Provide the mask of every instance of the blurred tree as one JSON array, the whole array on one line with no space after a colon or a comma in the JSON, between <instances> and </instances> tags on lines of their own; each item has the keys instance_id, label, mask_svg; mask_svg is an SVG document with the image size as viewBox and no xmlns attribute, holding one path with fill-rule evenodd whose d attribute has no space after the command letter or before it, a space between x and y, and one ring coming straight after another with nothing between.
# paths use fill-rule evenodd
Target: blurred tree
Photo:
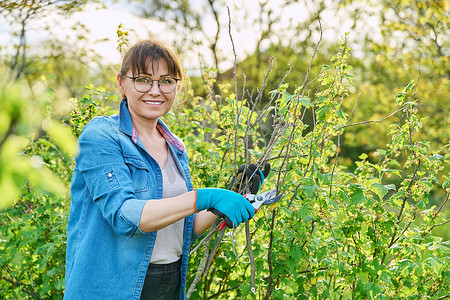
<instances>
[{"instance_id":1,"label":"blurred tree","mask_svg":"<svg viewBox=\"0 0 450 300\"><path fill-rule=\"evenodd\" d=\"M290 172L282 185L286 196L282 205L262 210L253 229L255 267L245 255L241 264L235 258L231 243L222 243L208 278L199 283L196 297L260 298L265 293L267 299L304 298L365 298L448 297L448 194L450 183L445 167L448 163L448 150L431 150L448 139L448 42L446 38L449 6L446 2L407 1L341 0L342 8L354 29L338 50L331 40L324 40L311 66L311 77L303 84L320 32L318 19L323 21L334 8L334 1L247 1L231 8L232 33L248 30L254 33L254 47L237 67L238 85L245 85L235 96L230 88L234 83L234 69L226 70L221 63L233 59L221 52L223 40L229 45L228 22L224 1L142 1L143 6L156 5L146 14L167 22L182 37L176 42L181 53L202 46L211 53L212 69L206 68L202 78L193 78L195 95L164 118L175 132L186 139L197 186L225 185L236 158L270 159L274 167L268 183L273 185L275 174ZM117 100L107 92L111 86L93 87L114 81L113 75L86 48L85 27L76 25L76 42L48 40L35 57L26 52L25 34L15 55L1 58L0 75L0 205L0 298L23 299L31 298L60 299L64 289L64 239L69 201L67 195L75 148L75 137L92 117L109 112L104 106ZM89 1L1 1L0 12L11 24L28 29L32 21L56 8L64 13L61 3L81 4ZM295 135L287 126L270 157L262 153L269 130L276 123L297 128ZM392 127L380 123L339 128L344 124L379 120L397 109L399 113L386 121ZM272 106L265 107L267 127L254 115L261 112L257 106L272 97ZM79 98L70 101L76 109L69 114L58 110L59 102L67 103L70 96ZM380 31L366 31L369 16L378 22ZM252 266L264 281L252 282L248 275ZM301 3L308 13L299 17L293 5ZM31 9L28 17L26 8L41 5L43 14ZM349 87L350 71L359 79ZM410 80L418 77L421 70L416 92ZM354 44L357 56L347 56ZM199 262L199 255L191 256L193 265ZM258 294L251 294L256 284ZM438 193L435 184L443 186ZM419 121L424 114L431 117ZM298 90L306 92L299 98Z\"/></svg>"},{"instance_id":2,"label":"blurred tree","mask_svg":"<svg viewBox=\"0 0 450 300\"><path fill-rule=\"evenodd\" d=\"M449 51L447 35L449 3L442 1L386 1L362 0L341 0L337 8L331 1L284 1L274 2L262 0L231 4L232 35L251 32L254 46L245 59L239 62L237 67L238 85L245 84L245 88L236 88L238 94L247 89L246 98L256 97L272 57L277 58L266 84L261 103L267 101L269 92L283 79L294 89L303 83L303 75L307 69L320 32L318 20L336 19L337 24L351 24L352 33L348 42L350 47L354 47L356 52L351 59L354 75L361 79L350 91L353 95L342 104L346 112L351 112L355 106L359 107L352 116L351 122L372 121L381 120L395 110L393 95L411 80L418 80L417 97L422 100L417 107L425 117L420 121L424 128L421 135L430 135L433 145L440 147L447 143L450 130L447 117L449 104L448 61ZM221 52L224 47L222 41L229 38L225 31L229 30L224 1L166 1L146 0L137 2L129 0L138 3L137 15L155 18L167 24L176 32L181 33L181 39L175 41L182 55L197 48L208 49L213 66L200 78L193 78L193 87L197 95L205 95L210 92L202 89L210 85L204 84L205 80L211 80L214 94L220 94L217 88L225 83L234 85L234 68L226 69L222 67L233 59ZM355 126L343 136L342 155L349 158L349 166L364 151L372 152L389 142L389 137L379 134L387 129L387 122L374 122L368 126ZM317 68L325 64L331 53L337 53L333 41L324 39L311 68ZM317 82L311 82L306 94L314 100ZM305 120L311 124L312 111L307 111ZM399 118L399 112L390 118ZM297 9L301 6L305 11ZM329 32L330 28L323 29Z\"/></svg>"},{"instance_id":3,"label":"blurred tree","mask_svg":"<svg viewBox=\"0 0 450 300\"><path fill-rule=\"evenodd\" d=\"M10 67L14 74L16 80L19 78L26 66L26 52L27 48L26 33L29 28L31 22L37 19L41 19L51 13L57 13L65 15L69 15L75 11L81 9L87 2L100 2L97 0L43 0L39 1L29 0L21 0L17 1L5 0L0 2L0 16L4 18L11 26L17 30L14 34L19 40L14 57L10 63Z\"/></svg>"},{"instance_id":4,"label":"blurred tree","mask_svg":"<svg viewBox=\"0 0 450 300\"><path fill-rule=\"evenodd\" d=\"M30 156L24 155L24 150L32 139L38 136L41 131L45 131L55 139L55 143L70 155L74 155L75 147L75 141L67 128L47 115L44 110L51 104L47 92L41 84L34 85L34 93L22 81L17 81L13 84L4 75L0 87L0 192L3 196L0 200L0 209L7 207L16 202L23 186L30 184L40 189L58 194L63 194L67 192L66 188L47 167L38 155Z\"/></svg>"},{"instance_id":5,"label":"blurred tree","mask_svg":"<svg viewBox=\"0 0 450 300\"><path fill-rule=\"evenodd\" d=\"M101 56L89 47L94 43L102 42L97 40L92 41L87 37L90 33L88 28L84 24L76 23L68 32L64 39L49 39L43 41L41 50L37 53L28 56L27 61L27 67L23 72L24 78L28 81L30 85L37 80L40 80L41 76L45 73L48 85L53 87L58 92L64 93L66 99L83 96L84 91L79 87L82 87L90 82L111 92L116 91L114 74L118 73L118 66L114 66L104 63ZM85 78L89 78L88 83ZM76 43L76 47L72 46Z\"/></svg>"},{"instance_id":6,"label":"blurred tree","mask_svg":"<svg viewBox=\"0 0 450 300\"><path fill-rule=\"evenodd\" d=\"M202 1L201 5L188 0L178 1L167 0L163 1L157 0L145 0L137 2L138 8L137 15L148 18L154 18L167 24L173 31L178 33L174 45L179 52L193 50L195 46L206 46L210 51L214 66L218 71L221 58L219 54L217 45L219 40L220 33L223 28L221 25L218 7L224 7L226 3L222 0L212 0ZM214 29L210 28L206 28L205 19L213 19ZM129 1L133 3L137 1Z\"/></svg>"},{"instance_id":7,"label":"blurred tree","mask_svg":"<svg viewBox=\"0 0 450 300\"><path fill-rule=\"evenodd\" d=\"M341 5L348 8L357 7L357 13L353 14L354 22L360 26L364 26L364 18L369 15L373 16L375 10L380 31L366 34L366 40L362 55L361 61L355 69L363 83L356 88L363 91L353 121L357 122L367 118L367 112L372 111L372 120L380 119L388 114L394 106L394 100L390 94L413 79L418 79L417 96L420 100L418 107L423 118L422 123L424 129L422 133L436 146L442 146L446 144L450 135L449 112L450 101L449 96L449 80L450 72L448 66L448 61L450 53L448 34L449 19L448 14L450 7L448 1L374 1L368 0L354 1L342 0ZM352 134L346 134L347 142L353 145L362 144L371 149L390 142L378 136L378 132L383 131L385 124L381 123L370 127L359 128ZM347 104L347 109L351 109L356 100L356 94Z\"/></svg>"},{"instance_id":8,"label":"blurred tree","mask_svg":"<svg viewBox=\"0 0 450 300\"><path fill-rule=\"evenodd\" d=\"M286 47L302 44L302 50L308 47L313 32L318 30L318 26L310 25L315 20L320 19L320 15L326 6L326 0L316 1L306 1L292 0L275 2L266 0L256 0L243 3L233 2L231 8L232 30L244 34L251 32L251 37L245 43L254 44L250 53L255 55L256 63L246 70L246 75L255 79L262 76L264 67L262 60L267 56L262 54L273 44L282 44ZM219 84L222 80L222 74L227 71L223 67L225 62L232 63L228 50L224 52L224 43L230 51L229 36L227 32L229 23L225 1L221 0L193 1L153 0L133 1L128 1L137 5L136 13L141 17L154 18L169 25L173 31L179 33L174 43L180 53L190 52L195 53L199 52L203 49L208 49L206 60L211 61L210 65L215 71L214 78ZM287 11L298 10L300 6L309 13L300 21L297 15L286 15ZM214 91L218 94L218 84L213 84ZM231 77L225 75L225 79Z\"/></svg>"}]
</instances>

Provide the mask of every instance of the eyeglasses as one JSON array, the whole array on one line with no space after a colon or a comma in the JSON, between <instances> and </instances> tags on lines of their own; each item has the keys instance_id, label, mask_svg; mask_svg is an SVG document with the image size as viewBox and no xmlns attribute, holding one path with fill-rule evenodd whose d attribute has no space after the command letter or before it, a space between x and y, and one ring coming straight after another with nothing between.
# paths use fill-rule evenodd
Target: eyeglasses
<instances>
[{"instance_id":1,"label":"eyeglasses","mask_svg":"<svg viewBox=\"0 0 450 300\"><path fill-rule=\"evenodd\" d=\"M124 74L124 76L133 80L134 85L135 89L139 92L144 93L148 92L153 86L153 82L158 82L158 86L161 92L167 94L172 92L176 89L177 85L177 83L180 79L175 78L168 76L169 77L164 77L158 80L152 80L147 76L142 76L144 75L139 76L131 77Z\"/></svg>"}]
</instances>

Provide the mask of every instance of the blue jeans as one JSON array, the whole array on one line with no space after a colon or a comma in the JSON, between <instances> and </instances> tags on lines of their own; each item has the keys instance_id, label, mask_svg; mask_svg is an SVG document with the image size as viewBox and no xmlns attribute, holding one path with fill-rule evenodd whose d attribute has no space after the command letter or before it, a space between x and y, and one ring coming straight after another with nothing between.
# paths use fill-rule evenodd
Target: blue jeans
<instances>
[{"instance_id":1,"label":"blue jeans","mask_svg":"<svg viewBox=\"0 0 450 300\"><path fill-rule=\"evenodd\" d=\"M141 300L174 300L179 299L180 291L180 279L181 259L176 262L168 264L151 264L149 265L144 283L144 286L141 295Z\"/></svg>"}]
</instances>

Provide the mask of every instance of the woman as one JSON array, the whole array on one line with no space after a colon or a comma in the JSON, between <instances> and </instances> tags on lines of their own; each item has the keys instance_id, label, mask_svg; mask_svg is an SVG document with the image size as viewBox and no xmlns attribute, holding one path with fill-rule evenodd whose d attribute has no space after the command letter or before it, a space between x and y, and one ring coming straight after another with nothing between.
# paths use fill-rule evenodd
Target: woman
<instances>
[{"instance_id":1,"label":"woman","mask_svg":"<svg viewBox=\"0 0 450 300\"><path fill-rule=\"evenodd\" d=\"M125 55L118 79L118 87L123 96L118 115L94 118L84 129L79 139L79 154L76 160L71 189L72 199L68 225L65 299L184 299L189 248L191 241L208 229L217 215L224 217L228 226L232 227L253 217L255 210L244 197L231 191L215 188L194 190L191 182L186 149L181 140L172 134L160 119L172 108L177 91L177 87L185 78L178 55L169 47L155 40L144 40L131 47Z\"/></svg>"}]
</instances>

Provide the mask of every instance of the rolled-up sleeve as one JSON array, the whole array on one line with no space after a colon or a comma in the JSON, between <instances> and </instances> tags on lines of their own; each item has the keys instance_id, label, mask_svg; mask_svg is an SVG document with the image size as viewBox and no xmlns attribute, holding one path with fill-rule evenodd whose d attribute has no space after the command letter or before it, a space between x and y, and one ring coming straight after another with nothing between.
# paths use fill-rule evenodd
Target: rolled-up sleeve
<instances>
[{"instance_id":1,"label":"rolled-up sleeve","mask_svg":"<svg viewBox=\"0 0 450 300\"><path fill-rule=\"evenodd\" d=\"M76 168L82 175L92 199L97 205L103 216L112 227L117 234L127 235L132 236L137 233L143 233L139 227L140 219L143 208L147 200L136 199L130 171L125 163L119 139L118 134L104 118L94 118L84 129L78 141L80 153L76 159Z\"/></svg>"}]
</instances>

